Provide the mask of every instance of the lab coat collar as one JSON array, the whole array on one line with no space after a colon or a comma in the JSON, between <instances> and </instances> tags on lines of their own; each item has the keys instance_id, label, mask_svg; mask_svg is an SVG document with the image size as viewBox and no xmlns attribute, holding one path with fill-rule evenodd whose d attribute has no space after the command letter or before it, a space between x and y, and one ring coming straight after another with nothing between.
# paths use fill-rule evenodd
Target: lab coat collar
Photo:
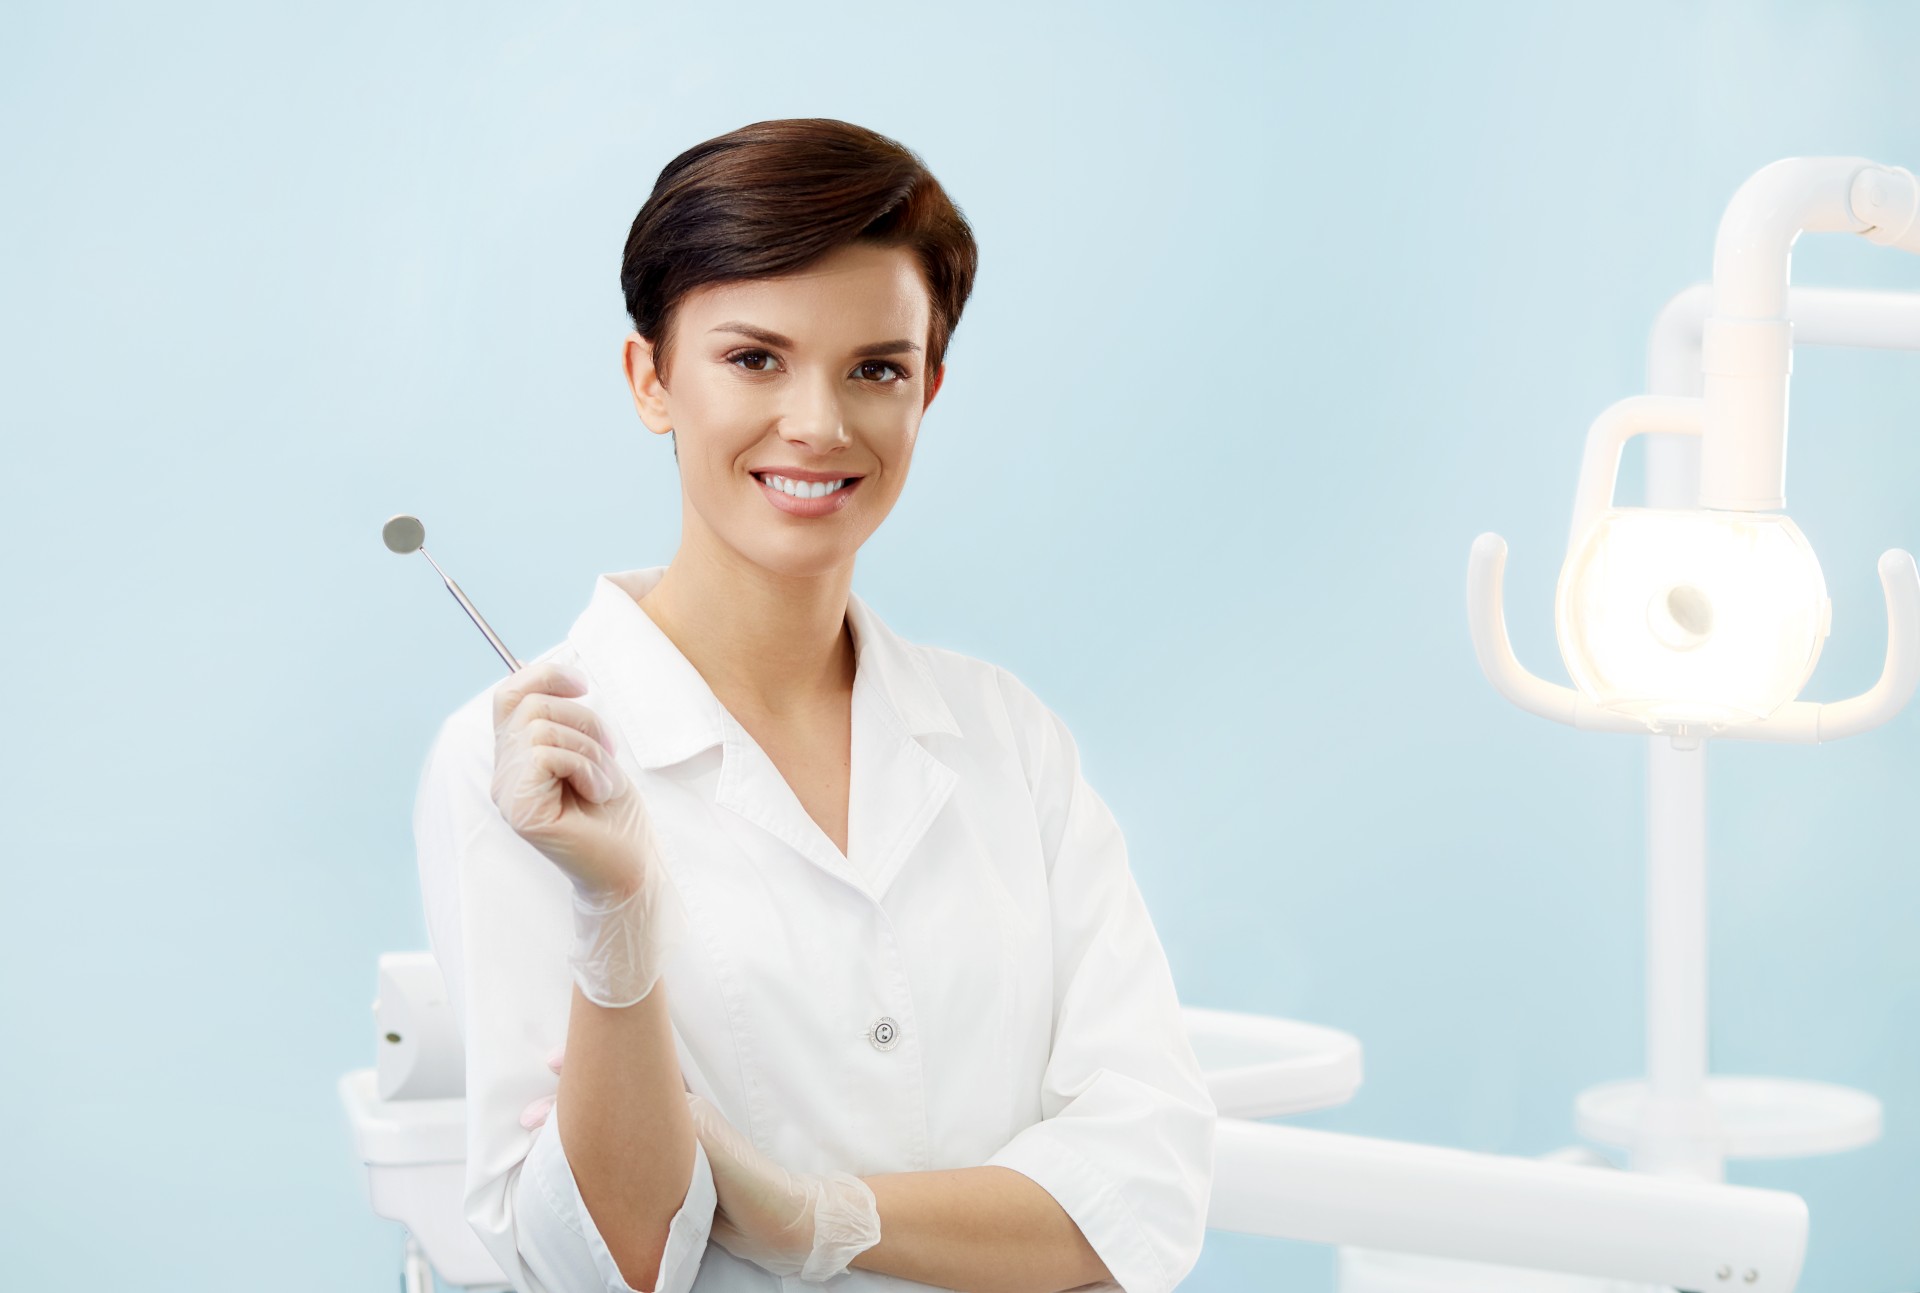
<instances>
[{"instance_id":1,"label":"lab coat collar","mask_svg":"<svg viewBox=\"0 0 1920 1293\"><path fill-rule=\"evenodd\" d=\"M786 842L817 866L879 902L951 794L958 775L923 746L921 735L962 734L926 662L850 590L848 610L855 641L856 673L852 698L852 772L849 791L848 851L845 857L807 813L770 759L724 708L695 668L636 602L664 575L665 566L600 575L589 605L568 635L602 705L610 706L630 755L641 768L659 770L720 744L724 751L714 801Z\"/></svg>"},{"instance_id":2,"label":"lab coat collar","mask_svg":"<svg viewBox=\"0 0 1920 1293\"><path fill-rule=\"evenodd\" d=\"M704 678L636 602L659 582L667 567L658 566L599 575L589 604L569 631L569 639L599 688L620 714L625 739L637 764L651 770L679 762L723 742L728 718ZM916 736L932 733L960 734L960 730L926 664L850 589L847 607L856 649L856 692L871 687L873 697L891 710L902 730Z\"/></svg>"}]
</instances>

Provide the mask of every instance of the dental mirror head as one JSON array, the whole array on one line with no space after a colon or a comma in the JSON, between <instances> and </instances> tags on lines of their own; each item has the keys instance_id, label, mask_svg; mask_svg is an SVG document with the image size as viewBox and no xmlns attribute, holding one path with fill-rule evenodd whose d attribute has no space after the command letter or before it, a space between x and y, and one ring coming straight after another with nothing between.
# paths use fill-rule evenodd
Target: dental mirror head
<instances>
[{"instance_id":1,"label":"dental mirror head","mask_svg":"<svg viewBox=\"0 0 1920 1293\"><path fill-rule=\"evenodd\" d=\"M386 546L396 554L408 554L423 547L424 541L424 526L416 517L405 514L397 514L387 520L382 529L382 537Z\"/></svg>"},{"instance_id":2,"label":"dental mirror head","mask_svg":"<svg viewBox=\"0 0 1920 1293\"><path fill-rule=\"evenodd\" d=\"M453 580L438 565L424 548L424 526L416 517L406 514L396 514L388 519L381 528L384 545L392 552L403 555L418 551L432 564L447 588L505 662L511 672L518 672L523 666L505 646Z\"/></svg>"}]
</instances>

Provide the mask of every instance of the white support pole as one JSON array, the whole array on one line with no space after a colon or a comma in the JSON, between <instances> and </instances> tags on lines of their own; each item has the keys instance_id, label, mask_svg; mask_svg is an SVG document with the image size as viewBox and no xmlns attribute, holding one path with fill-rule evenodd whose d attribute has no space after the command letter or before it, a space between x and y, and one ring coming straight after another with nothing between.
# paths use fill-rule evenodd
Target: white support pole
<instances>
[{"instance_id":1,"label":"white support pole","mask_svg":"<svg viewBox=\"0 0 1920 1293\"><path fill-rule=\"evenodd\" d=\"M1692 749L1677 749L1668 737L1649 738L1647 783L1646 976L1647 1100L1636 1140L1629 1150L1634 1170L1710 1182L1725 1180L1718 1121L1708 1094L1708 920L1703 741Z\"/></svg>"}]
</instances>

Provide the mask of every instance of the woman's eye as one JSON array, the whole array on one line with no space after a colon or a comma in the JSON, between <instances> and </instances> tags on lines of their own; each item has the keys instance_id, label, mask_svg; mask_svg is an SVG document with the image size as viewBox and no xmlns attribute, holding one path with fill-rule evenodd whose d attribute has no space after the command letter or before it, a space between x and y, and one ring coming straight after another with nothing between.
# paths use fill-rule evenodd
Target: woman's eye
<instances>
[{"instance_id":1,"label":"woman's eye","mask_svg":"<svg viewBox=\"0 0 1920 1293\"><path fill-rule=\"evenodd\" d=\"M726 357L726 361L731 364L738 364L740 360L756 358L763 359L772 359L771 355L766 352L758 350L746 350L731 354ZM746 371L757 372L763 372L768 370L757 368L747 368Z\"/></svg>"},{"instance_id":2,"label":"woman's eye","mask_svg":"<svg viewBox=\"0 0 1920 1293\"><path fill-rule=\"evenodd\" d=\"M882 380L875 384L889 384L900 381L904 381L908 376L904 369L888 361L869 360L860 366L861 370L878 367L892 370L896 374L895 378Z\"/></svg>"},{"instance_id":3,"label":"woman's eye","mask_svg":"<svg viewBox=\"0 0 1920 1293\"><path fill-rule=\"evenodd\" d=\"M748 349L729 353L724 361L758 375L774 371L769 367L764 367L750 361L771 361L775 358L767 351L756 349ZM894 375L888 378L878 378L863 376L862 380L877 385L895 384L907 380L909 375L905 369L889 361L870 360L862 363L855 371L864 374L870 369L883 369L891 371Z\"/></svg>"}]
</instances>

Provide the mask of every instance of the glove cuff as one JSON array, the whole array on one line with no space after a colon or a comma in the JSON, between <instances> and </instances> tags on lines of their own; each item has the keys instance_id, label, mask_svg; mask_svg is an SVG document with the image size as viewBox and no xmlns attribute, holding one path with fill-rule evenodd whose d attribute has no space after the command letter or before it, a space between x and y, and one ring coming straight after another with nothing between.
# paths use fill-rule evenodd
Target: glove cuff
<instances>
[{"instance_id":1,"label":"glove cuff","mask_svg":"<svg viewBox=\"0 0 1920 1293\"><path fill-rule=\"evenodd\" d=\"M572 900L574 939L568 955L572 977L588 1000L600 1006L618 1008L636 1004L652 990L670 957L685 937L688 922L675 888L656 857L645 866L640 887L623 899L601 899L574 892Z\"/></svg>"},{"instance_id":2,"label":"glove cuff","mask_svg":"<svg viewBox=\"0 0 1920 1293\"><path fill-rule=\"evenodd\" d=\"M858 1177L844 1172L823 1173L827 1184L815 1203L815 1243L798 1276L804 1281L822 1282L847 1270L853 1258L877 1244L881 1236L877 1202L871 1188Z\"/></svg>"}]
</instances>

